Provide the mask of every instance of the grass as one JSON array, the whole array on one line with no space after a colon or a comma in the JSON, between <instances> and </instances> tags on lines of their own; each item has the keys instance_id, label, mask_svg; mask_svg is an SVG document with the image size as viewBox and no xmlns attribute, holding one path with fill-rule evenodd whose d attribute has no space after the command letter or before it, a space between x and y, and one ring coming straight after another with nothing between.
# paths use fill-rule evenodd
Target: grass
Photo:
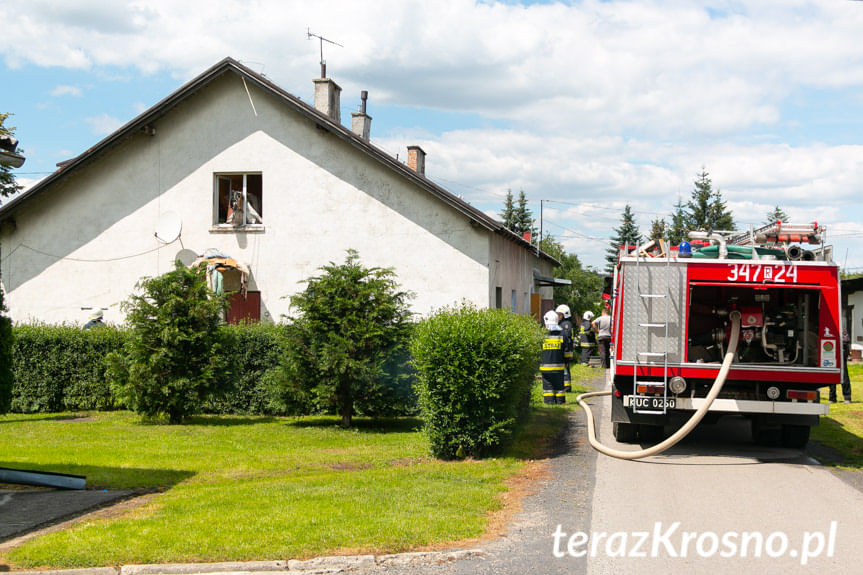
<instances>
[{"instance_id":1,"label":"grass","mask_svg":"<svg viewBox=\"0 0 863 575\"><path fill-rule=\"evenodd\" d=\"M843 399L841 389L837 389L837 398L840 403L830 404L830 415L821 418L820 424L812 429L811 439L836 450L841 454L841 460L833 464L843 469L859 471L863 470L863 364L849 365L849 374L851 378L852 392L852 403L848 404L841 403ZM827 402L827 391L822 389L822 402Z\"/></svg>"},{"instance_id":2,"label":"grass","mask_svg":"<svg viewBox=\"0 0 863 575\"><path fill-rule=\"evenodd\" d=\"M419 419L369 420L357 417L352 430L339 429L336 418L199 417L179 426L142 423L139 417L129 412L0 416L0 465L86 474L89 488L129 488L159 490L163 493L117 517L86 519L71 528L40 536L6 552L2 559L17 568L50 567L59 568L125 564L299 558L344 552L400 552L483 535L491 513L501 508L508 481L527 469L529 459L544 457L574 404L574 393L567 407L532 405L529 422L499 457L444 463L430 458Z\"/></svg>"}]
</instances>

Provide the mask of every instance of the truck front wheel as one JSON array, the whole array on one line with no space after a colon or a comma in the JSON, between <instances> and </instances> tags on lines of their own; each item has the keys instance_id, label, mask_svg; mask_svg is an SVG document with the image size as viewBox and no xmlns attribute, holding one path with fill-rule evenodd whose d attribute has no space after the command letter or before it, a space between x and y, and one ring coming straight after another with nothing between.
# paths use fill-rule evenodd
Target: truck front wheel
<instances>
[{"instance_id":1,"label":"truck front wheel","mask_svg":"<svg viewBox=\"0 0 863 575\"><path fill-rule=\"evenodd\" d=\"M781 440L784 447L799 449L803 449L808 442L810 434L810 426L804 425L794 425L788 424L782 426L781 435Z\"/></svg>"},{"instance_id":2,"label":"truck front wheel","mask_svg":"<svg viewBox=\"0 0 863 575\"><path fill-rule=\"evenodd\" d=\"M613 435L616 440L621 443L636 443L637 439L637 428L636 424L615 422L613 424Z\"/></svg>"}]
</instances>

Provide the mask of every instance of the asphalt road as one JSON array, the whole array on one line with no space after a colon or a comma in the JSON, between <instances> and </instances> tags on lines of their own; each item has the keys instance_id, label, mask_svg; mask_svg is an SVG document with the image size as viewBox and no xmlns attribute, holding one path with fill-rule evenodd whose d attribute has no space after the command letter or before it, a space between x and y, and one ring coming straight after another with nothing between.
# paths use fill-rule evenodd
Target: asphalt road
<instances>
[{"instance_id":1,"label":"asphalt road","mask_svg":"<svg viewBox=\"0 0 863 575\"><path fill-rule=\"evenodd\" d=\"M485 556L411 570L383 569L389 573L458 574L536 573L606 574L775 573L863 573L863 493L799 450L759 447L751 443L748 423L744 419L726 418L716 425L700 427L688 438L666 453L639 461L625 461L598 455L587 445L584 412L574 413L558 454L552 461L552 473L535 495L528 497L506 536L481 546ZM640 449L637 445L621 445L613 440L605 406L608 397L592 401L601 441L622 449Z\"/></svg>"}]
</instances>

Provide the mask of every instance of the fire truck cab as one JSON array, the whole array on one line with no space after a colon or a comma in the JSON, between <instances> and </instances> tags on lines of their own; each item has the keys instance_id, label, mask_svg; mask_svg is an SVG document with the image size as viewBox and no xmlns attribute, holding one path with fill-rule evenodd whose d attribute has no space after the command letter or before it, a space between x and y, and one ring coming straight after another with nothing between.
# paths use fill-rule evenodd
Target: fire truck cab
<instances>
[{"instance_id":1,"label":"fire truck cab","mask_svg":"<svg viewBox=\"0 0 863 575\"><path fill-rule=\"evenodd\" d=\"M841 383L843 362L839 267L832 260L830 247L823 247L824 228L816 223L799 226L777 223L744 233L691 232L694 248L668 249L663 242L622 250L612 281L613 353L611 375L613 384L611 417L615 439L623 443L660 441L673 415L688 416L702 405L719 372L730 336L730 312L741 312L739 342L725 385L704 419L705 423L733 413L750 419L755 442L801 448L808 442L810 429L829 408L820 402L820 388ZM800 243L808 243L812 249L801 248Z\"/></svg>"}]
</instances>

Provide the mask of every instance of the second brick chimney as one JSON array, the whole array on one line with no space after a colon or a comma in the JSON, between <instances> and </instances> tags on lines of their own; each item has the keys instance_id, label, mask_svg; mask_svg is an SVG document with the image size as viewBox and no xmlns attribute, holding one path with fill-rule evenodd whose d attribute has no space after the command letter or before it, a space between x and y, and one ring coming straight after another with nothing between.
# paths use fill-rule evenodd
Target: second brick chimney
<instances>
[{"instance_id":1,"label":"second brick chimney","mask_svg":"<svg viewBox=\"0 0 863 575\"><path fill-rule=\"evenodd\" d=\"M413 145L415 146L408 146L408 159L407 166L419 174L425 176L425 162L426 154L419 146Z\"/></svg>"},{"instance_id":2,"label":"second brick chimney","mask_svg":"<svg viewBox=\"0 0 863 575\"><path fill-rule=\"evenodd\" d=\"M352 112L352 132L364 140L368 141L370 137L370 123L372 118L366 114L366 108L368 92L364 90L361 93L361 102L359 112Z\"/></svg>"}]
</instances>

